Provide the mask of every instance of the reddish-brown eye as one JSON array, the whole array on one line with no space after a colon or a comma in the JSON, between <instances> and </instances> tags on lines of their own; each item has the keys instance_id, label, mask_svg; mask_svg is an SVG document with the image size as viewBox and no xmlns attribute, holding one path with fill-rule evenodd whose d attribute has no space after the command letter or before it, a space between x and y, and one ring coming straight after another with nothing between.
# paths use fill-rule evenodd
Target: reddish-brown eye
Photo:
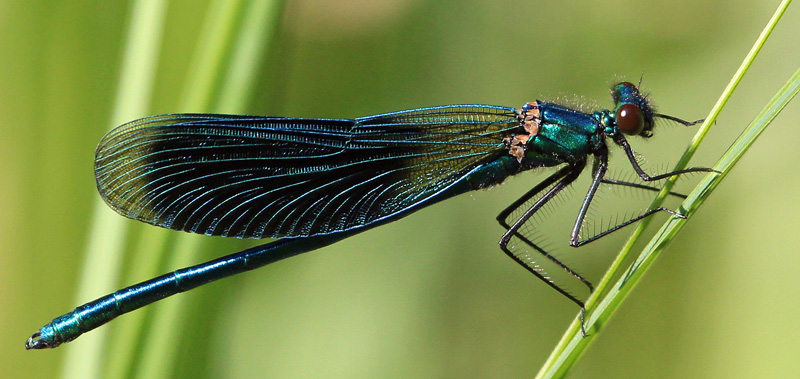
<instances>
[{"instance_id":1,"label":"reddish-brown eye","mask_svg":"<svg viewBox=\"0 0 800 379\"><path fill-rule=\"evenodd\" d=\"M630 135L637 135L642 132L644 125L644 117L640 108L632 104L624 104L617 110L615 118L618 129L625 134Z\"/></svg>"}]
</instances>

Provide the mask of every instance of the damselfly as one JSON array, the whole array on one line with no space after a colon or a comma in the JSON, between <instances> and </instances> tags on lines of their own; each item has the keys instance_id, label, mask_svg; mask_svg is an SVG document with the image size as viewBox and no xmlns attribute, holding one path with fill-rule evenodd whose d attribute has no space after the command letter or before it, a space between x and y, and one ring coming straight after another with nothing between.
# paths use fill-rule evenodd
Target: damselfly
<instances>
[{"instance_id":1,"label":"damselfly","mask_svg":"<svg viewBox=\"0 0 800 379\"><path fill-rule=\"evenodd\" d=\"M607 178L609 141L623 149L637 175L646 183L689 172L710 172L708 168L693 168L650 176L640 166L626 136L651 137L656 117L688 125L695 124L655 112L647 97L633 84L625 81L612 87L615 109L587 113L551 102L535 101L516 108L484 105L454 105L415 109L354 119L313 119L211 114L173 114L148 117L122 125L104 136L96 151L95 171L99 192L108 205L123 216L166 228L216 236L247 238L281 238L276 241L142 282L81 306L44 326L25 343L28 349L53 348L130 311L166 297L220 279L319 248L399 218L452 196L496 185L508 177L535 168L560 166L556 171L500 213L497 219L506 230L500 241L501 250L520 265L583 308L584 302L563 289L540 269L539 262L547 262L580 280L591 290L591 283L538 245L522 228L532 216L580 176L592 156L591 184L579 210L568 244L578 247L660 211L683 217L667 208L655 208L584 239L579 234L600 183L657 190L644 184Z\"/></svg>"}]
</instances>

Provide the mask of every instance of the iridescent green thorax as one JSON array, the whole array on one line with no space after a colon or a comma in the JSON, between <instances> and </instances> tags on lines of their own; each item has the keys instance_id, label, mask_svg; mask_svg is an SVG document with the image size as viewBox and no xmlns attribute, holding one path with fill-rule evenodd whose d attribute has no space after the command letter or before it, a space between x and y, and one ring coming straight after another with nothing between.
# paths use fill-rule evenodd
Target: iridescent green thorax
<instances>
[{"instance_id":1,"label":"iridescent green thorax","mask_svg":"<svg viewBox=\"0 0 800 379\"><path fill-rule=\"evenodd\" d=\"M597 143L598 135L599 120L594 116L556 104L539 101L527 103L517 111L520 128L513 133L506 136L504 140L508 153L520 163L523 170L535 167L554 166L571 160L571 157L586 156Z\"/></svg>"},{"instance_id":2,"label":"iridescent green thorax","mask_svg":"<svg viewBox=\"0 0 800 379\"><path fill-rule=\"evenodd\" d=\"M606 109L589 114L558 104L540 101L530 102L516 110L519 128L505 136L503 140L509 155L517 160L523 170L535 167L552 166L576 160L604 149L607 137L616 139L623 135L637 135L646 138L652 136L653 120L655 113L648 100L633 83L621 82L614 86L611 93L615 103L614 111Z\"/></svg>"}]
</instances>

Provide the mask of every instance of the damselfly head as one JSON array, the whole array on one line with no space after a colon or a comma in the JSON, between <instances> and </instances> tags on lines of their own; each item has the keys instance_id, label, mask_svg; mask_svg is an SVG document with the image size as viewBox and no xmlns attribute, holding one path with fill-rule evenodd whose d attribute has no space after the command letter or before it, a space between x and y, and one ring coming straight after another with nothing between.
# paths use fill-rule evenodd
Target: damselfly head
<instances>
[{"instance_id":1,"label":"damselfly head","mask_svg":"<svg viewBox=\"0 0 800 379\"><path fill-rule=\"evenodd\" d=\"M641 93L636 85L629 82L620 82L613 87L611 92L616 106L614 117L617 128L623 133L627 135L636 135L647 138L653 135L652 131L654 123L653 118L655 113L646 96Z\"/></svg>"}]
</instances>

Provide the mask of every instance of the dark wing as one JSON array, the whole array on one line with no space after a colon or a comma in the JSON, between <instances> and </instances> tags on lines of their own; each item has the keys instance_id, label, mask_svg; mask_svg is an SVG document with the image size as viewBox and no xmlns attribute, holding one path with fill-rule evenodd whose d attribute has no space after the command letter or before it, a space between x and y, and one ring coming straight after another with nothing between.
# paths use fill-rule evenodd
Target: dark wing
<instances>
[{"instance_id":1,"label":"dark wing","mask_svg":"<svg viewBox=\"0 0 800 379\"><path fill-rule=\"evenodd\" d=\"M459 105L411 110L350 120L308 119L206 114L177 114L148 117L125 124L108 133L97 147L95 167L98 190L108 205L124 216L167 228L211 235L254 238L317 235L363 226L395 214L430 197L450 185L503 147L502 134L519 125L513 108L473 105Z\"/></svg>"}]
</instances>

